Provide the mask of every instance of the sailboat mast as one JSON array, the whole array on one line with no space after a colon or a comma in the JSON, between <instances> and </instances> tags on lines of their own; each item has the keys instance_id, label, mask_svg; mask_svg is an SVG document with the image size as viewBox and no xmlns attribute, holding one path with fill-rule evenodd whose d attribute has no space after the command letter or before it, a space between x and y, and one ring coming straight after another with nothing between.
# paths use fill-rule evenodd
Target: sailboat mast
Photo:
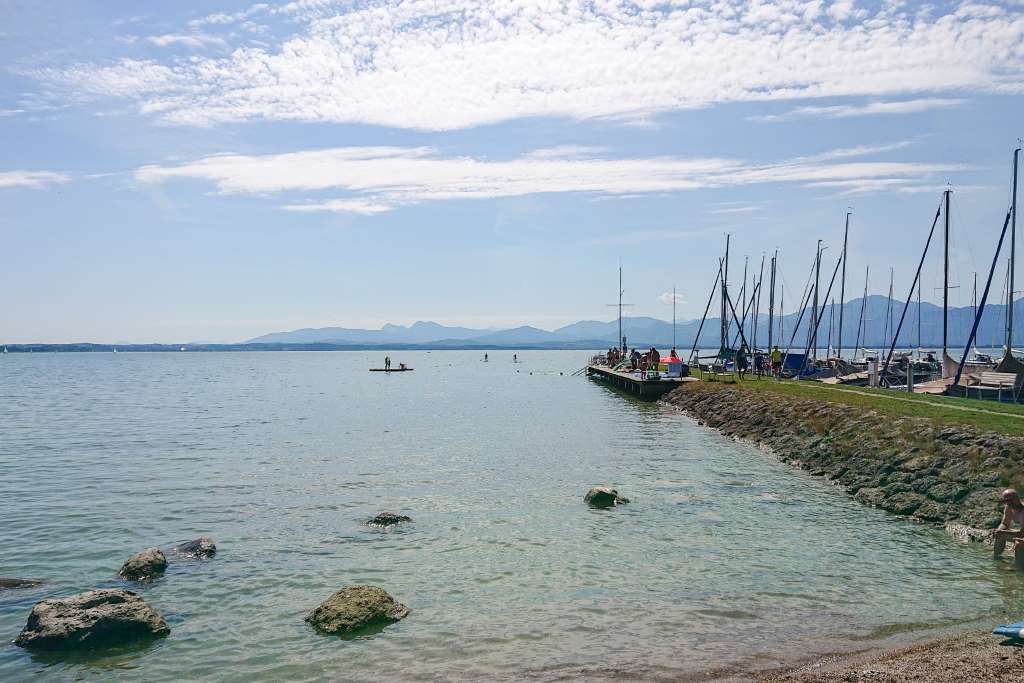
<instances>
[{"instance_id":1,"label":"sailboat mast","mask_svg":"<svg viewBox=\"0 0 1024 683\"><path fill-rule=\"evenodd\" d=\"M887 320L887 329L892 335L892 343L895 344L895 331L893 322L893 299L894 277L894 268L890 266L890 284L888 297ZM889 340L887 335L886 343L887 347L889 344Z\"/></svg>"},{"instance_id":2,"label":"sailboat mast","mask_svg":"<svg viewBox=\"0 0 1024 683\"><path fill-rule=\"evenodd\" d=\"M868 291L869 271L869 266L866 266L864 292L862 298L862 303L858 325L858 329L854 352L855 359L858 351L864 326L864 316L866 304L866 300Z\"/></svg>"},{"instance_id":3,"label":"sailboat mast","mask_svg":"<svg viewBox=\"0 0 1024 683\"><path fill-rule=\"evenodd\" d=\"M777 253L777 249L771 260L770 269L770 283L769 306L768 337L768 348L769 354L773 347L774 304L775 290L776 267Z\"/></svg>"},{"instance_id":4,"label":"sailboat mast","mask_svg":"<svg viewBox=\"0 0 1024 683\"><path fill-rule=\"evenodd\" d=\"M918 282L918 357L921 358L921 280L919 277Z\"/></svg>"},{"instance_id":5,"label":"sailboat mast","mask_svg":"<svg viewBox=\"0 0 1024 683\"><path fill-rule=\"evenodd\" d=\"M749 257L745 256L744 265L743 284L740 291L740 297L742 309L739 333L741 337L746 338L745 332L746 320L748 310L747 301L747 285L748 265Z\"/></svg>"},{"instance_id":6,"label":"sailboat mast","mask_svg":"<svg viewBox=\"0 0 1024 683\"><path fill-rule=\"evenodd\" d=\"M828 340L827 353L827 357L831 357L832 349L833 327L833 323L835 315L835 301L833 297L830 309Z\"/></svg>"},{"instance_id":7,"label":"sailboat mast","mask_svg":"<svg viewBox=\"0 0 1024 683\"><path fill-rule=\"evenodd\" d=\"M672 349L675 350L676 346L676 289L677 288L673 287L673 336Z\"/></svg>"},{"instance_id":8,"label":"sailboat mast","mask_svg":"<svg viewBox=\"0 0 1024 683\"><path fill-rule=\"evenodd\" d=\"M844 318L843 314L845 305L845 289L847 258L848 234L850 217L851 213L849 210L846 215L842 256L842 275L840 295L839 326L838 330L837 351L836 355L841 359L843 348L843 322Z\"/></svg>"},{"instance_id":9,"label":"sailboat mast","mask_svg":"<svg viewBox=\"0 0 1024 683\"><path fill-rule=\"evenodd\" d=\"M977 272L973 272L973 277L972 300L972 310L973 314L972 319L977 319Z\"/></svg>"},{"instance_id":10,"label":"sailboat mast","mask_svg":"<svg viewBox=\"0 0 1024 683\"><path fill-rule=\"evenodd\" d=\"M729 251L730 235L726 234L726 245L721 287L721 329L720 350L726 350L729 325L727 314L728 284L728 271Z\"/></svg>"},{"instance_id":11,"label":"sailboat mast","mask_svg":"<svg viewBox=\"0 0 1024 683\"><path fill-rule=\"evenodd\" d=\"M765 256L763 253L756 288L756 300L754 306L752 322L753 326L752 335L752 351L756 350L757 346L758 319L760 311L760 301L763 282L763 276Z\"/></svg>"},{"instance_id":12,"label":"sailboat mast","mask_svg":"<svg viewBox=\"0 0 1024 683\"><path fill-rule=\"evenodd\" d=\"M622 347L622 298L623 294L622 283L622 266L619 267L618 298L618 341L617 346Z\"/></svg>"},{"instance_id":13,"label":"sailboat mast","mask_svg":"<svg viewBox=\"0 0 1024 683\"><path fill-rule=\"evenodd\" d=\"M1018 169L1018 160L1020 151L1019 147L1014 150L1013 161L1013 175L1012 188L1010 257L1009 292L1007 314L1007 356L1012 355L1013 329L1013 298L1015 291L1014 281L1015 259L1015 246L1017 199Z\"/></svg>"},{"instance_id":14,"label":"sailboat mast","mask_svg":"<svg viewBox=\"0 0 1024 683\"><path fill-rule=\"evenodd\" d=\"M949 245L950 223L950 200L951 190L947 189L944 193L944 269L943 292L943 362L948 354L948 300L949 286L948 282L949 268Z\"/></svg>"},{"instance_id":15,"label":"sailboat mast","mask_svg":"<svg viewBox=\"0 0 1024 683\"><path fill-rule=\"evenodd\" d=\"M811 334L810 343L812 359L817 360L816 348L817 346L817 328L819 297L820 273L821 247L822 240L818 239L815 264L815 279L813 305L811 323Z\"/></svg>"}]
</instances>

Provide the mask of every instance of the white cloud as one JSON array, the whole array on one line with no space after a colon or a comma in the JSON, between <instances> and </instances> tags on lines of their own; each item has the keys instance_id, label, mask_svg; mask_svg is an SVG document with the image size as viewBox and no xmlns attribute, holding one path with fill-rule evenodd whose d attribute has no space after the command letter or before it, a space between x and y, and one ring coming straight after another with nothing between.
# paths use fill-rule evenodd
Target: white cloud
<instances>
[{"instance_id":1,"label":"white cloud","mask_svg":"<svg viewBox=\"0 0 1024 683\"><path fill-rule=\"evenodd\" d=\"M743 206L725 207L714 209L709 209L706 213L715 214L731 214L760 212L762 207L750 205L752 206Z\"/></svg>"},{"instance_id":2,"label":"white cloud","mask_svg":"<svg viewBox=\"0 0 1024 683\"><path fill-rule=\"evenodd\" d=\"M146 37L149 42L160 47L166 47L174 45L182 45L194 49L199 49L211 45L226 47L227 43L222 38L206 34L196 32L185 34L167 34L150 36Z\"/></svg>"},{"instance_id":3,"label":"white cloud","mask_svg":"<svg viewBox=\"0 0 1024 683\"><path fill-rule=\"evenodd\" d=\"M594 158L603 156L609 151L607 147L599 146L563 145L553 147L537 149L532 151L526 155L528 158L539 159L569 159Z\"/></svg>"},{"instance_id":4,"label":"white cloud","mask_svg":"<svg viewBox=\"0 0 1024 683\"><path fill-rule=\"evenodd\" d=\"M27 112L25 109L0 109L0 117L10 117L19 114Z\"/></svg>"},{"instance_id":5,"label":"white cloud","mask_svg":"<svg viewBox=\"0 0 1024 683\"><path fill-rule=\"evenodd\" d=\"M395 207L389 205L354 199L352 200L331 200L317 203L297 204L288 205L281 207L288 211L301 212L329 212L352 213L367 215L373 215L390 211Z\"/></svg>"},{"instance_id":6,"label":"white cloud","mask_svg":"<svg viewBox=\"0 0 1024 683\"><path fill-rule=\"evenodd\" d=\"M189 27L196 28L209 25L227 25L242 22L254 15L268 11L270 6L264 3L260 3L252 6L245 10L231 14L223 13L215 13L204 16L189 22Z\"/></svg>"},{"instance_id":7,"label":"white cloud","mask_svg":"<svg viewBox=\"0 0 1024 683\"><path fill-rule=\"evenodd\" d=\"M659 302L671 305L674 299L676 304L685 305L687 302L683 294L668 291L660 294L657 298Z\"/></svg>"},{"instance_id":8,"label":"white cloud","mask_svg":"<svg viewBox=\"0 0 1024 683\"><path fill-rule=\"evenodd\" d=\"M65 183L71 180L67 174L53 172L16 170L7 172L0 171L0 188L16 188L43 189L51 185Z\"/></svg>"},{"instance_id":9,"label":"white cloud","mask_svg":"<svg viewBox=\"0 0 1024 683\"><path fill-rule=\"evenodd\" d=\"M37 77L81 94L127 98L143 112L174 124L209 125L224 121L268 120L354 122L415 129L448 130L531 116L620 119L645 122L658 112L728 102L788 100L829 97L871 97L952 91L1015 93L1024 92L1024 18L1018 7L1001 7L996 3L960 3L951 14L898 3L832 2L824 10L820 2L737 0L594 2L590 0L509 0L499 3L476 0L368 0L363 2L305 1L257 10L282 22L275 28L297 31L265 48L252 45L242 34L231 34L231 55L142 61L123 59L112 64L81 64L36 72ZM193 26L225 24L244 20L240 15L210 15ZM865 108L891 114L907 104L880 102ZM842 116L862 115L853 108L818 113Z\"/></svg>"},{"instance_id":10,"label":"white cloud","mask_svg":"<svg viewBox=\"0 0 1024 683\"><path fill-rule=\"evenodd\" d=\"M347 196L289 202L284 208L291 211L343 211L367 214L380 213L398 206L441 200L489 199L532 194L567 192L619 196L673 192L701 188L773 183L794 183L816 187L829 187L837 183L875 183L879 188L927 179L969 168L961 165L895 161L847 161L851 158L902 147L901 143L829 151L818 155L758 164L739 159L658 157L625 159L599 158L551 158L526 156L511 160L489 161L463 156L442 156L428 147L346 147L268 155L216 155L177 165L148 165L136 169L135 179L142 183L158 183L182 178L212 182L222 194L247 194L344 192Z\"/></svg>"},{"instance_id":11,"label":"white cloud","mask_svg":"<svg viewBox=\"0 0 1024 683\"><path fill-rule=\"evenodd\" d=\"M752 121L771 122L810 118L844 118L877 115L911 114L936 109L952 108L964 104L969 100L959 98L924 98L918 99L895 101L878 101L860 105L812 106L797 107L781 114L752 116L748 118Z\"/></svg>"}]
</instances>

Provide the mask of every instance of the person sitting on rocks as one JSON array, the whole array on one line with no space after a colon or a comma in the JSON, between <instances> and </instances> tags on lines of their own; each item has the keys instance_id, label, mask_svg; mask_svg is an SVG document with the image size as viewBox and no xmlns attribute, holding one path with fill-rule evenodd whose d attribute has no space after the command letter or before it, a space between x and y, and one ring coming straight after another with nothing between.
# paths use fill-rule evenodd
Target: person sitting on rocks
<instances>
[{"instance_id":1,"label":"person sitting on rocks","mask_svg":"<svg viewBox=\"0 0 1024 683\"><path fill-rule=\"evenodd\" d=\"M1024 569L1024 504L1016 490L1012 489L1006 489L1001 496L1004 506L1003 516L999 525L993 532L993 548L995 557L999 557L1003 554L1007 541L1013 541L1014 547L1015 561L1018 567ZM1018 527L1016 531L1012 530L1014 526Z\"/></svg>"}]
</instances>

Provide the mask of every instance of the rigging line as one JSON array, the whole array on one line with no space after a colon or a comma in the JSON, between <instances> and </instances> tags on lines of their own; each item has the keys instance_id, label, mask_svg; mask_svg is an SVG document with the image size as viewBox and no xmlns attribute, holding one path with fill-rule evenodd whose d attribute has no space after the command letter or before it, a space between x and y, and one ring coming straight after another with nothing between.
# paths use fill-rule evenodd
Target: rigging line
<instances>
[{"instance_id":1,"label":"rigging line","mask_svg":"<svg viewBox=\"0 0 1024 683\"><path fill-rule=\"evenodd\" d=\"M707 317L722 275L722 259L719 257L719 268L712 288L710 293L708 302L698 330L694 342L693 348L691 349L690 360L692 361L698 345L705 321ZM699 357L698 364L699 366Z\"/></svg>"},{"instance_id":2,"label":"rigging line","mask_svg":"<svg viewBox=\"0 0 1024 683\"><path fill-rule=\"evenodd\" d=\"M912 299L924 263L939 219L942 211L942 205L941 201L935 215L919 264L906 301L903 308L898 325L894 331L892 343L883 368L883 373L887 371L890 365L893 353L906 316L907 310Z\"/></svg>"},{"instance_id":3,"label":"rigging line","mask_svg":"<svg viewBox=\"0 0 1024 683\"><path fill-rule=\"evenodd\" d=\"M801 300L800 304L796 310L800 312L795 324L785 353L782 362L783 369L787 360L800 327L801 322L806 311L807 305L810 299L810 283L813 277L815 270L815 263L812 264Z\"/></svg>"},{"instance_id":4,"label":"rigging line","mask_svg":"<svg viewBox=\"0 0 1024 683\"><path fill-rule=\"evenodd\" d=\"M839 268L842 262L841 256L837 261L830 283L825 296L825 302L829 299L837 275L839 271ZM816 320L812 338L816 341L818 329L825 313L823 306L822 309ZM806 366L806 356L804 362Z\"/></svg>"},{"instance_id":5,"label":"rigging line","mask_svg":"<svg viewBox=\"0 0 1024 683\"><path fill-rule=\"evenodd\" d=\"M968 357L970 346L976 335L980 319L986 303L995 269L1004 240L1006 235L1006 231L1010 221L1011 213L1012 209L1007 211L1004 223L993 259L982 298L979 304L979 311L973 323L971 333L967 341L964 352L961 357L953 383L954 386L959 384L964 366Z\"/></svg>"}]
</instances>

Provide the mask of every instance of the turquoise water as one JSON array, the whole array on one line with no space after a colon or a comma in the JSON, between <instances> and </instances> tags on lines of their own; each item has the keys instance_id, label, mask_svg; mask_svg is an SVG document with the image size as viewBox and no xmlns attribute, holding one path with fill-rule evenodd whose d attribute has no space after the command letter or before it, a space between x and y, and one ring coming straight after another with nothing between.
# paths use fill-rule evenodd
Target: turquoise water
<instances>
[{"instance_id":1,"label":"turquoise water","mask_svg":"<svg viewBox=\"0 0 1024 683\"><path fill-rule=\"evenodd\" d=\"M766 665L903 630L1024 615L1024 580L977 548L961 546L941 533L858 505L832 486L788 467L756 448L733 442L665 408L633 400L570 372L586 362L586 352L522 352L516 365L508 352L493 351L488 364L475 352L392 352L416 371L388 376L365 371L382 363L382 353L9 354L0 358L0 576L45 577L42 588L0 592L0 681L28 679L41 672L52 678L257 681L488 678L667 678L724 665ZM210 562L174 562L165 576L140 590L172 626L169 638L128 650L75 657L36 657L11 644L35 600L121 583L114 576L125 557L143 547L170 544L203 534L215 537L220 553ZM375 634L348 641L316 634L301 620L308 609L351 582L381 585L413 610L407 619ZM581 502L587 487L612 483L634 502L610 511L591 510ZM389 533L369 530L361 521L381 509L409 513L415 523Z\"/></svg>"}]
</instances>

